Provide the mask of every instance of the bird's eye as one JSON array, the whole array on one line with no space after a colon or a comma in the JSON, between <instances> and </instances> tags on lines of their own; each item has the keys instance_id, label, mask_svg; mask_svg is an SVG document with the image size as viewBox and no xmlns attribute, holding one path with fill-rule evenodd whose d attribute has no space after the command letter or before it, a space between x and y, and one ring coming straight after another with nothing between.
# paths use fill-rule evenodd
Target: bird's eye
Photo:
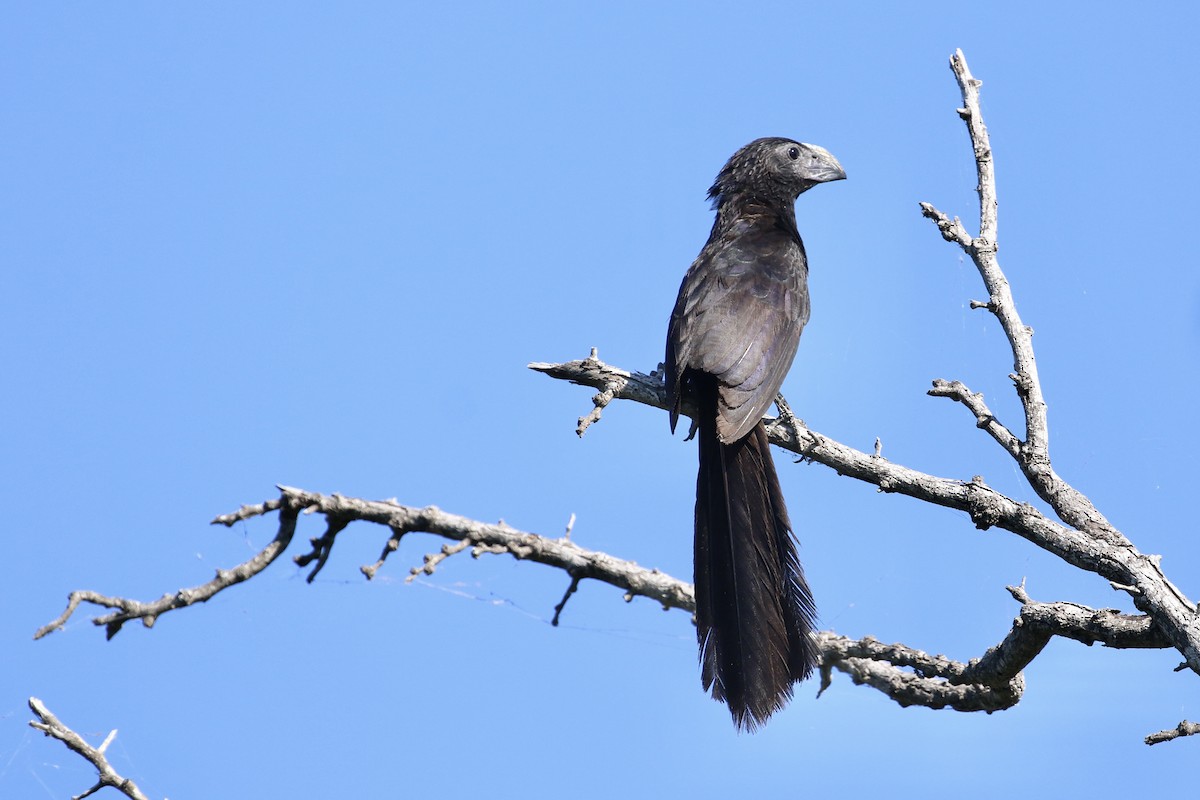
<instances>
[{"instance_id":1,"label":"bird's eye","mask_svg":"<svg viewBox=\"0 0 1200 800\"><path fill-rule=\"evenodd\" d=\"M789 158L795 160L799 158L800 152L797 147L794 146L789 148L788 153Z\"/></svg>"}]
</instances>

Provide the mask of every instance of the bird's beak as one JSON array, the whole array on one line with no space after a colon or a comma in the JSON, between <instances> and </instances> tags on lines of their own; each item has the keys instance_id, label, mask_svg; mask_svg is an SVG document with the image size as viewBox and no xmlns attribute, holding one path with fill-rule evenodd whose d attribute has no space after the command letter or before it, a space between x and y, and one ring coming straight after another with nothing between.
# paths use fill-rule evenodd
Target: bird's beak
<instances>
[{"instance_id":1,"label":"bird's beak","mask_svg":"<svg viewBox=\"0 0 1200 800\"><path fill-rule=\"evenodd\" d=\"M846 173L837 159L828 151L820 146L809 144L802 144L809 152L809 159L805 177L815 183L827 182L846 179Z\"/></svg>"}]
</instances>

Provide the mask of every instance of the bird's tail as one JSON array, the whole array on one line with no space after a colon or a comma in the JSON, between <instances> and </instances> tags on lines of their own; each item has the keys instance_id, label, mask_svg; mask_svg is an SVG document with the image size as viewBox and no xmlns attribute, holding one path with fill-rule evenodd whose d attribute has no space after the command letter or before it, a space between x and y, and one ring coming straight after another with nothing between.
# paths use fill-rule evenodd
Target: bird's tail
<instances>
[{"instance_id":1,"label":"bird's tail","mask_svg":"<svg viewBox=\"0 0 1200 800\"><path fill-rule=\"evenodd\" d=\"M714 698L727 704L738 728L753 731L792 697L792 684L809 676L819 660L816 648L809 635L815 628L816 609L800 563L763 423L732 445L719 442L716 432L716 386L711 385L700 390L699 468L695 517L695 572L696 614L703 682Z\"/></svg>"}]
</instances>

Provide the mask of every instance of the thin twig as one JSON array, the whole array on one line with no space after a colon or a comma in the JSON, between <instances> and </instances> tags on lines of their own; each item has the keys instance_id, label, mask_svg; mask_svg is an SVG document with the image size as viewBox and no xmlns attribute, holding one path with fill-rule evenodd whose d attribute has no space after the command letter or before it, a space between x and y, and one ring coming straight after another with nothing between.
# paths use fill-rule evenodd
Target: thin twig
<instances>
[{"instance_id":1,"label":"thin twig","mask_svg":"<svg viewBox=\"0 0 1200 800\"><path fill-rule=\"evenodd\" d=\"M163 613L205 602L223 590L247 580L262 571L283 553L289 544L295 531L297 515L296 509L284 507L287 497L286 493L271 505L280 511L280 525L276 536L265 548L250 559L228 570L217 570L215 577L207 583L165 594L156 601L145 602L103 595L89 590L74 591L69 595L67 607L61 615L35 632L34 639L39 639L63 627L82 602L118 610L113 613L92 619L93 624L106 627L106 639L112 639L127 621L141 619L145 627L151 628ZM243 506L241 511L215 519L214 524L232 525L249 506Z\"/></svg>"},{"instance_id":2,"label":"thin twig","mask_svg":"<svg viewBox=\"0 0 1200 800\"><path fill-rule=\"evenodd\" d=\"M404 581L409 584L420 575L432 575L440 563L451 556L463 551L475 544L467 537L456 543L443 545L438 553L432 553L424 555L422 566L410 568L410 574ZM378 564L371 568L363 567L362 570L371 578ZM371 572L367 573L368 568Z\"/></svg>"},{"instance_id":3,"label":"thin twig","mask_svg":"<svg viewBox=\"0 0 1200 800\"><path fill-rule=\"evenodd\" d=\"M951 398L961 403L975 414L977 427L986 431L1014 458L1020 457L1021 440L997 419L985 402L982 394L972 392L960 381L949 382L939 379L933 381L933 387L926 393L931 396Z\"/></svg>"},{"instance_id":4,"label":"thin twig","mask_svg":"<svg viewBox=\"0 0 1200 800\"><path fill-rule=\"evenodd\" d=\"M105 755L106 750L117 734L114 729L99 747L92 747L76 732L64 724L37 698L31 697L28 702L30 708L39 719L28 723L31 727L40 730L46 735L60 740L71 750L79 754L93 765L98 771L97 783L81 794L73 796L72 800L81 800L107 786L111 786L133 800L148 800L133 781L118 774L108 761Z\"/></svg>"},{"instance_id":5,"label":"thin twig","mask_svg":"<svg viewBox=\"0 0 1200 800\"><path fill-rule=\"evenodd\" d=\"M571 580L561 600L554 608L554 613L551 622L552 626L558 627L561 614L565 607L568 601L575 593L578 589L581 578L577 575L571 575Z\"/></svg>"}]
</instances>

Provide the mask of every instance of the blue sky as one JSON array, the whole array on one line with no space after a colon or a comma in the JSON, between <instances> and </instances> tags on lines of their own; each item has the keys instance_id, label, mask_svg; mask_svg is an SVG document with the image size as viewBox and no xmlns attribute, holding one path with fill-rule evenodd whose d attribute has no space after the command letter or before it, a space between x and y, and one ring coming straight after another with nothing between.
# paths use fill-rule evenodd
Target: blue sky
<instances>
[{"instance_id":1,"label":"blue sky","mask_svg":"<svg viewBox=\"0 0 1200 800\"><path fill-rule=\"evenodd\" d=\"M947 56L961 46L983 87L999 182L1001 258L1036 346L1049 406L1054 465L1193 597L1200 595L1200 552L1192 516L1192 418L1199 388L1200 288L1190 242L1197 182L1196 10L1183 5L1006 4L990 9L861 3L844 10L797 3L563 4L552 10L508 4L48 4L8 12L0 58L5 298L0 333L7 376L2 453L9 573L0 590L0 796L65 797L92 785L91 768L26 725L31 694L96 743L114 726L113 764L153 797L625 796L936 789L1006 796L1017 779L1036 796L1125 794L1154 774L1161 790L1194 785L1195 741L1145 748L1142 736L1200 714L1196 680L1171 652L1116 652L1058 640L1026 671L1027 693L1017 708L989 716L902 708L840 677L819 701L811 684L757 736L740 735L700 687L689 619L585 582L556 629L547 624L567 582L562 573L505 557L455 558L415 586L402 577L441 541L413 535L371 584L357 573L383 546L381 529L349 528L314 586L287 561L205 605L126 629L110 643L81 615L45 641L30 638L80 587L148 600L248 558L274 536L275 516L212 529L211 517L273 496L275 483L422 505L557 536L574 512L577 543L689 577L695 445L669 435L665 413L618 402L581 442L572 430L591 393L528 372L526 362L582 358L593 345L611 363L647 372L659 362L674 292L712 222L703 194L728 154L758 135L784 135L830 148L850 177L801 197L797 213L810 258L813 317L784 390L796 412L818 431L920 470L988 483L1030 501L1017 470L959 406L923 394L933 378L963 379L1011 426L1020 424L1004 337L992 318L967 306L983 294L976 271L919 216L919 200L975 224L974 170ZM971 659L1002 638L1018 608L1003 588L1024 579L1033 598L1131 609L1127 598L1002 531L977 532L962 515L889 495L775 453L824 627Z\"/></svg>"}]
</instances>

